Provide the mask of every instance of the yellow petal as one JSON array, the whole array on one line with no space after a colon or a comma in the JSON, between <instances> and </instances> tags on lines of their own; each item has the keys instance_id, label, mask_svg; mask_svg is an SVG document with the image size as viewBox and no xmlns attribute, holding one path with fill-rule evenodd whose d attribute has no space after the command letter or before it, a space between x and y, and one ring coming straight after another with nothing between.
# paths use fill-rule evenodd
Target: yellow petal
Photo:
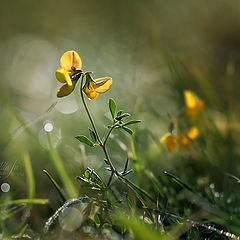
<instances>
[{"instance_id":1,"label":"yellow petal","mask_svg":"<svg viewBox=\"0 0 240 240\"><path fill-rule=\"evenodd\" d=\"M187 135L186 137L182 132L180 135L178 139L179 146L182 147L186 146L187 145L191 144L191 143L190 139L194 139L197 138L198 134L199 136L199 131L197 127L195 126L191 127L189 130L188 128Z\"/></svg>"},{"instance_id":2,"label":"yellow petal","mask_svg":"<svg viewBox=\"0 0 240 240\"><path fill-rule=\"evenodd\" d=\"M176 144L176 140L174 136L172 135L168 137L166 142L168 150L171 151L173 151L175 147Z\"/></svg>"},{"instance_id":3,"label":"yellow petal","mask_svg":"<svg viewBox=\"0 0 240 240\"><path fill-rule=\"evenodd\" d=\"M165 143L168 137L172 135L171 133L166 133L165 135L161 137L160 141L161 143Z\"/></svg>"},{"instance_id":4,"label":"yellow petal","mask_svg":"<svg viewBox=\"0 0 240 240\"><path fill-rule=\"evenodd\" d=\"M195 126L191 127L188 131L187 134L189 138L193 139L197 138L198 134L199 136L199 131L197 127Z\"/></svg>"},{"instance_id":5,"label":"yellow petal","mask_svg":"<svg viewBox=\"0 0 240 240\"><path fill-rule=\"evenodd\" d=\"M89 87L85 86L85 89L84 87L83 91L87 96L89 99L96 99L98 97L99 93L96 92L94 88L94 84L95 83L91 82L89 83Z\"/></svg>"},{"instance_id":6,"label":"yellow petal","mask_svg":"<svg viewBox=\"0 0 240 240\"><path fill-rule=\"evenodd\" d=\"M189 139L183 134L181 133L179 137L178 138L178 143L180 147L183 147L190 144L191 143Z\"/></svg>"},{"instance_id":7,"label":"yellow petal","mask_svg":"<svg viewBox=\"0 0 240 240\"><path fill-rule=\"evenodd\" d=\"M185 90L184 93L185 103L188 108L192 108L196 107L198 100L198 99L193 92L189 91L190 90Z\"/></svg>"},{"instance_id":8,"label":"yellow petal","mask_svg":"<svg viewBox=\"0 0 240 240\"><path fill-rule=\"evenodd\" d=\"M59 68L61 69L56 70L56 76L57 80L63 83L67 82L67 83L70 88L73 84L71 79L69 75L66 70L63 69L63 68Z\"/></svg>"},{"instance_id":9,"label":"yellow petal","mask_svg":"<svg viewBox=\"0 0 240 240\"><path fill-rule=\"evenodd\" d=\"M60 62L60 66L66 70L66 71L70 71L72 70L71 68L73 67L79 69L83 68L82 67L82 62L80 57L77 52L76 52L72 50L73 51L68 51L64 53L61 57Z\"/></svg>"},{"instance_id":10,"label":"yellow petal","mask_svg":"<svg viewBox=\"0 0 240 240\"><path fill-rule=\"evenodd\" d=\"M199 100L194 108L186 108L185 111L186 115L191 118L192 118L196 117L203 108L204 106L204 102L200 100Z\"/></svg>"},{"instance_id":11,"label":"yellow petal","mask_svg":"<svg viewBox=\"0 0 240 240\"><path fill-rule=\"evenodd\" d=\"M166 145L169 151L173 151L175 147L176 143L176 137L170 133L166 133L160 140L160 142L165 143L166 143Z\"/></svg>"},{"instance_id":12,"label":"yellow petal","mask_svg":"<svg viewBox=\"0 0 240 240\"><path fill-rule=\"evenodd\" d=\"M96 92L99 93L103 93L109 90L109 89L112 84L112 78L110 77L105 77L96 79L95 78L95 82L93 86Z\"/></svg>"},{"instance_id":13,"label":"yellow petal","mask_svg":"<svg viewBox=\"0 0 240 240\"><path fill-rule=\"evenodd\" d=\"M57 97L60 98L61 98L70 94L74 89L75 85L72 87L70 87L66 84L62 86L57 92Z\"/></svg>"}]
</instances>

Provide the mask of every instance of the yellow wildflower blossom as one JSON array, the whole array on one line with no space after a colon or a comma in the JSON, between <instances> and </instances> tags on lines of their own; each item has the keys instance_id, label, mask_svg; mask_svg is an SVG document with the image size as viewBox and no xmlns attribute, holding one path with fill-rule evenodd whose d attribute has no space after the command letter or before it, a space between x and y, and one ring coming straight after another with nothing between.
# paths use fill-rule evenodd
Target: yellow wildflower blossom
<instances>
[{"instance_id":1,"label":"yellow wildflower blossom","mask_svg":"<svg viewBox=\"0 0 240 240\"><path fill-rule=\"evenodd\" d=\"M184 93L185 102L186 106L185 110L185 114L189 117L193 118L197 116L199 112L203 109L204 105L204 102L197 97L194 93L188 90L185 90Z\"/></svg>"},{"instance_id":2,"label":"yellow wildflower blossom","mask_svg":"<svg viewBox=\"0 0 240 240\"><path fill-rule=\"evenodd\" d=\"M77 52L76 52L72 50L66 52L61 56L60 63L61 68L56 71L56 79L62 83L66 83L59 89L56 96L60 98L68 95L73 91L76 84L76 81L73 82L71 78L74 72L73 69L77 69L80 70L82 66L82 62L80 57Z\"/></svg>"},{"instance_id":3,"label":"yellow wildflower blossom","mask_svg":"<svg viewBox=\"0 0 240 240\"><path fill-rule=\"evenodd\" d=\"M182 133L179 135L178 139L178 143L180 147L183 147L191 144L191 139L194 139L198 137L199 133L198 127L194 126L189 129L188 130L186 134L186 135Z\"/></svg>"},{"instance_id":4,"label":"yellow wildflower blossom","mask_svg":"<svg viewBox=\"0 0 240 240\"><path fill-rule=\"evenodd\" d=\"M83 90L83 91L87 96L90 99L96 99L98 97L99 93L103 93L107 91L110 87L112 84L112 78L110 77L105 77L101 78L95 79L95 81L90 81L88 86L88 84L86 84L86 85Z\"/></svg>"},{"instance_id":5,"label":"yellow wildflower blossom","mask_svg":"<svg viewBox=\"0 0 240 240\"><path fill-rule=\"evenodd\" d=\"M176 145L176 141L177 139L175 135L174 137L174 135L170 133L166 133L160 140L161 143L166 143L166 145L169 151L173 151Z\"/></svg>"},{"instance_id":6,"label":"yellow wildflower blossom","mask_svg":"<svg viewBox=\"0 0 240 240\"><path fill-rule=\"evenodd\" d=\"M160 140L161 143L166 143L168 150L172 152L176 147L180 147L181 148L185 146L187 146L191 144L191 140L192 140L198 137L199 133L198 127L194 126L189 129L188 130L186 134L181 133L177 136L176 136L171 133L166 133Z\"/></svg>"}]
</instances>

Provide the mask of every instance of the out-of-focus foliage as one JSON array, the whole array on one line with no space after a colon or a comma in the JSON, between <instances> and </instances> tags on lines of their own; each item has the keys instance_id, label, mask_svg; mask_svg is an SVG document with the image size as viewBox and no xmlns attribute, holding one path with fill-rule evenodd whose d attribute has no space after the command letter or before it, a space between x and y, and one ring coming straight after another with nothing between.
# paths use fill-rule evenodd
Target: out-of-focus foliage
<instances>
[{"instance_id":1,"label":"out-of-focus foliage","mask_svg":"<svg viewBox=\"0 0 240 240\"><path fill-rule=\"evenodd\" d=\"M0 125L0 237L25 236L37 237L42 234L46 221L62 206L47 235L50 239L83 238L99 238L104 236L111 239L132 238L140 239L142 229L146 230L143 236L162 239L228 239L220 232L240 234L239 208L240 110L240 31L240 2L231 0L195 1L134 0L130 1L93 0L89 1L78 0L40 1L23 0L19 1L2 1L0 11L0 70L1 74L0 83ZM86 146L77 141L73 136L89 134L89 124L78 91L62 99L56 99L56 91L62 85L55 80L55 72L59 65L60 56L67 50L76 50L81 56L84 67L93 72L93 76L111 76L114 82L110 90L95 101L87 102L102 137L108 132L107 126L111 123L111 115L108 111L108 98L115 98L118 108L133 113L134 119L142 119L141 124L133 127L133 136L121 131L112 132L108 148L113 160L119 170L123 171L127 157L134 172L127 176L136 186L137 193L115 180L111 184L111 192L102 190L110 175L101 150ZM184 90L193 91L204 103L204 108L197 118L183 122L184 130L197 125L199 133L192 143L182 148L176 148L171 152L159 141L185 107ZM89 188L89 182L102 191ZM88 182L82 183L75 177L79 176ZM64 199L78 199L64 204ZM125 214L118 217L118 211Z\"/></svg>"}]
</instances>

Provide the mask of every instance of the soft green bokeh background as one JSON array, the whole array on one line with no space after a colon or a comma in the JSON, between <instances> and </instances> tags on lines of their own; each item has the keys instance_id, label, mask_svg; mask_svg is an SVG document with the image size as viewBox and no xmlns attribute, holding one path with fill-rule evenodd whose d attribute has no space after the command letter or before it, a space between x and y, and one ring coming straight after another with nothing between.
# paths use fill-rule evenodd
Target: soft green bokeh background
<instances>
[{"instance_id":1,"label":"soft green bokeh background","mask_svg":"<svg viewBox=\"0 0 240 240\"><path fill-rule=\"evenodd\" d=\"M85 148L87 159L84 163L83 149L73 136L80 134L87 134L89 124L77 91L64 99L56 99L56 91L61 85L55 78L55 71L59 66L59 60L62 53L68 50L76 50L82 58L84 71L94 71L94 77L112 76L113 80L112 89L95 100L88 103L101 134L106 134L107 130L104 126L109 125L108 102L109 97L115 98L119 108L134 113L137 104L141 105L141 122L137 144L138 155L146 165L153 168L156 173L168 168L178 173L179 159L163 150L159 144L160 137L167 131L169 120L168 113L174 117L183 106L183 89L192 89L203 99L212 119L225 135L221 143L217 142L206 129L210 126L205 126L203 141L207 146L209 138L212 151L221 167L235 174L239 173L239 150L236 146L239 142L240 78L240 2L231 0L207 1L176 0L170 1L155 0L148 1L138 0L128 1L100 0L79 1L75 0L43 1L18 0L18 1L1 1L0 16L0 75L0 107L1 181L8 181L11 185L10 196L14 199L25 198L27 192L23 162L23 153L29 152L36 180L36 198L54 198L56 193L41 170L48 169L58 181L58 177L49 156L46 133L43 128L47 120L53 123L52 139L57 148L72 179L83 171L83 167L90 166L95 168L104 176L103 163L100 150ZM114 141L109 145L114 161L120 166L129 153L129 139L122 132L115 135L127 145ZM57 101L56 106L49 112L45 111ZM222 188L221 177L215 176ZM7 176L13 165L15 166L11 174ZM186 168L191 172L191 167L186 164ZM40 217L36 215L36 226ZM42 212L47 215L45 207ZM184 163L189 162L190 156ZM214 170L209 169L211 175Z\"/></svg>"}]
</instances>

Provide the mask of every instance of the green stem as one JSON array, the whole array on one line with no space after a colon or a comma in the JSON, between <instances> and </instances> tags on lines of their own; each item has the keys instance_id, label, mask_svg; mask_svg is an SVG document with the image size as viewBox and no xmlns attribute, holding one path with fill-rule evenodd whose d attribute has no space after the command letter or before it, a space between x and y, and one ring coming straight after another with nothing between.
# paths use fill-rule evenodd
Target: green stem
<instances>
[{"instance_id":1,"label":"green stem","mask_svg":"<svg viewBox=\"0 0 240 240\"><path fill-rule=\"evenodd\" d=\"M102 142L97 131L96 127L90 112L85 101L83 94L83 75L81 79L80 93L82 101L90 121L92 125L93 129L95 133L100 146L101 146L103 150L110 167L112 171L112 173L116 173L116 170L113 165L110 159L106 146L106 140L104 144ZM107 140L112 130L113 129L111 129L108 134L106 139Z\"/></svg>"},{"instance_id":2,"label":"green stem","mask_svg":"<svg viewBox=\"0 0 240 240\"><path fill-rule=\"evenodd\" d=\"M80 90L81 100L82 98L83 104L84 106L90 121L92 125L94 131L96 135L98 141L100 145L101 146L102 146L102 142L97 131L95 124L88 108L83 95L83 77L82 75Z\"/></svg>"},{"instance_id":3,"label":"green stem","mask_svg":"<svg viewBox=\"0 0 240 240\"><path fill-rule=\"evenodd\" d=\"M103 144L102 141L101 141L95 125L92 117L85 101L83 94L83 78L84 76L82 75L81 83L80 88L80 93L82 101L88 116L93 128L100 146L102 147L104 153L108 163L111 169L111 175L107 185L108 186L110 185L113 175L115 175L115 177L124 183L131 189L140 197L139 193L136 191L138 191L153 201L154 201L150 196L149 194L144 191L144 190L137 186L133 183L124 177L117 171L112 163L108 153L106 145L107 141L108 140L111 133L115 127L116 126L111 127L110 131L108 133L104 142ZM141 199L141 200L144 204L143 199Z\"/></svg>"},{"instance_id":4,"label":"green stem","mask_svg":"<svg viewBox=\"0 0 240 240\"><path fill-rule=\"evenodd\" d=\"M111 126L111 128L107 135L105 139L104 144L106 147L106 144L111 133L115 127L114 125L112 128Z\"/></svg>"}]
</instances>

